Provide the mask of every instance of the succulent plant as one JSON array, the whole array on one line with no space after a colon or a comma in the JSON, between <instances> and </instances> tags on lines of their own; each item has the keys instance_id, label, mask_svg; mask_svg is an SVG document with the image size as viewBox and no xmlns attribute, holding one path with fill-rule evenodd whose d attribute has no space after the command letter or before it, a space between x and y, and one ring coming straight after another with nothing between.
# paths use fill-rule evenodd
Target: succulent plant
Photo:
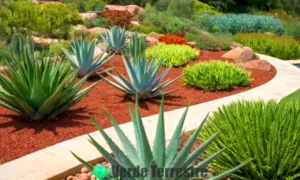
<instances>
[{"instance_id":1,"label":"succulent plant","mask_svg":"<svg viewBox=\"0 0 300 180\"><path fill-rule=\"evenodd\" d=\"M62 48L66 56L70 61L74 69L78 69L79 74L80 76L84 76L88 74L90 72L94 70L99 68L106 63L112 58L112 55L108 55L108 54L104 52L94 59L94 54L96 43L95 39L92 42L87 40L79 39L78 38L71 46L73 53L72 55L67 49L63 48Z\"/></svg>"},{"instance_id":2,"label":"succulent plant","mask_svg":"<svg viewBox=\"0 0 300 180\"><path fill-rule=\"evenodd\" d=\"M123 146L124 150L123 152L100 126L92 116L90 116L93 122L109 146L113 153L114 157L97 142L94 138L89 135L89 142L97 148L97 149L106 159L112 166L111 172L114 172L114 167L118 167L127 170L130 168L136 168L136 167L149 169L146 177L136 177L130 178L120 177L126 179L159 179L189 179L193 177L192 171L186 169L191 167L196 168L206 168L208 164L217 158L225 149L221 150L194 166L193 163L205 150L214 140L219 134L219 132L216 133L194 151L190 153L193 145L205 121L203 120L180 151L178 152L183 125L188 111L188 106L185 110L177 126L168 146L166 144L164 114L164 103L163 98L160 108L153 148L151 149L149 141L147 137L139 109L138 97L136 99L135 110L135 114L129 105L128 106L134 129L136 140L136 149L125 134L116 122L116 121L106 110L105 113L112 124ZM179 177L170 177L171 175L167 173L165 174L164 178L154 177L149 171L153 166L160 168L172 168L181 169ZM250 160L217 176L210 178L210 180L214 180L221 179L227 176L231 173L237 170L251 161ZM92 172L95 167L72 152L73 155L85 166ZM106 179L110 179L116 176L112 173Z\"/></svg>"},{"instance_id":3,"label":"succulent plant","mask_svg":"<svg viewBox=\"0 0 300 180\"><path fill-rule=\"evenodd\" d=\"M19 56L11 56L7 62L7 66L8 70L0 73L0 106L11 110L19 114L30 118L36 121L44 119L51 119L74 105L82 99L97 83L95 83L85 89L79 90L88 77L88 75L83 78L77 83L77 72L71 69L69 63L61 62L52 62L51 57L41 54L34 56L28 56L25 52Z\"/></svg>"},{"instance_id":4,"label":"succulent plant","mask_svg":"<svg viewBox=\"0 0 300 180\"><path fill-rule=\"evenodd\" d=\"M135 33L136 34L133 34L127 47L125 50L125 55L128 57L135 57L133 58L138 59L142 58L142 56L144 56L147 46L146 45L145 37L141 36L140 36Z\"/></svg>"},{"instance_id":5,"label":"succulent plant","mask_svg":"<svg viewBox=\"0 0 300 180\"><path fill-rule=\"evenodd\" d=\"M169 79L162 83L161 82L163 79L171 69L171 66L167 69L160 75L158 74L162 63L162 61L156 65L156 61L155 57L148 65L148 59L143 55L139 60L135 57L129 57L129 59L123 57L123 61L129 78L129 80L116 69L118 76L108 72L105 72L114 80L111 80L105 77L101 76L104 80L116 88L126 93L130 98L134 99L137 93L140 99L144 99L153 98L167 94L168 94L176 90L162 92L163 89L181 77L181 75L171 80Z\"/></svg>"},{"instance_id":6,"label":"succulent plant","mask_svg":"<svg viewBox=\"0 0 300 180\"><path fill-rule=\"evenodd\" d=\"M103 34L100 34L100 36L102 39L107 45L107 51L111 53L118 53L122 52L126 45L126 30L122 28L118 27L112 27Z\"/></svg>"}]
</instances>

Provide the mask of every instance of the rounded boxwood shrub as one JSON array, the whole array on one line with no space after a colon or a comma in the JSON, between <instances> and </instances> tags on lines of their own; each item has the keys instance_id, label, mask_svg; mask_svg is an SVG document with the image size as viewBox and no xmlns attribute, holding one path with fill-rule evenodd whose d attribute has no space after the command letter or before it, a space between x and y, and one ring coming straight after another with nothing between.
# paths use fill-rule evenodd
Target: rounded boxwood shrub
<instances>
[{"instance_id":1,"label":"rounded boxwood shrub","mask_svg":"<svg viewBox=\"0 0 300 180\"><path fill-rule=\"evenodd\" d=\"M167 66L167 67L171 66L178 67L185 65L190 61L197 57L200 53L199 50L192 48L191 47L186 45L182 45L166 44L161 43L157 45L150 48L146 50L146 55L148 59L158 58L157 59L159 63L159 59L163 59L162 62L162 66Z\"/></svg>"},{"instance_id":2,"label":"rounded boxwood shrub","mask_svg":"<svg viewBox=\"0 0 300 180\"><path fill-rule=\"evenodd\" d=\"M197 87L203 89L207 91L222 90L229 89L235 86L246 86L251 84L251 73L231 63L216 60L212 60L214 61L201 62L185 68L184 71L183 79L186 85Z\"/></svg>"},{"instance_id":3,"label":"rounded boxwood shrub","mask_svg":"<svg viewBox=\"0 0 300 180\"><path fill-rule=\"evenodd\" d=\"M228 147L216 160L212 167L216 171L221 172L225 171L251 158L256 158L250 164L243 167L231 176L235 179L249 179L264 180L287 179L291 180L296 179L300 179L300 165L299 161L300 157L300 106L299 102L277 102L273 100L268 102L260 101L244 101L234 102L226 106L223 106L213 113L211 117L207 120L206 124L199 136L201 140L206 140L212 135L217 132L221 132L220 134L209 147L206 151L206 155L209 156L219 150Z\"/></svg>"}]
</instances>

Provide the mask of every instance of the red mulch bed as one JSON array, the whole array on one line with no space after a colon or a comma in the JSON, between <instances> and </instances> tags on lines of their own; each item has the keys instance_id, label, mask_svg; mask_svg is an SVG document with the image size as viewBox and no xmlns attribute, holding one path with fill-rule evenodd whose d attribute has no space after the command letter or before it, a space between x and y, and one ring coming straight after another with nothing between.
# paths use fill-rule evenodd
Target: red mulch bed
<instances>
[{"instance_id":1,"label":"red mulch bed","mask_svg":"<svg viewBox=\"0 0 300 180\"><path fill-rule=\"evenodd\" d=\"M127 109L127 102L131 105L135 104L126 98L122 92L114 88L102 80L93 90L76 105L66 112L62 114L56 119L51 121L40 123L32 123L12 112L0 107L0 164L10 161L36 151L66 140L88 133L95 131L97 129L92 125L87 113L91 112L103 128L107 128L111 126L102 109L106 108L115 118L119 124L125 123L130 121ZM180 79L165 89L167 90L178 89L177 91L165 97L165 111L172 110L187 106L189 104L193 105L228 96L242 92L261 85L269 81L275 76L276 72L274 66L270 72L257 70L252 71L253 84L249 87L235 87L233 90L213 92L207 92L184 86ZM142 116L148 116L158 113L160 103L160 99L154 99L149 101L140 103L141 111ZM221 51L217 52L201 51L201 55L192 63L203 61L219 59L225 60L219 57L225 52ZM109 62L123 73L126 71L121 60L120 62L120 57L116 57ZM182 68L173 68L168 74L167 78L174 78L182 73ZM86 82L85 86L90 84L97 79Z\"/></svg>"}]
</instances>

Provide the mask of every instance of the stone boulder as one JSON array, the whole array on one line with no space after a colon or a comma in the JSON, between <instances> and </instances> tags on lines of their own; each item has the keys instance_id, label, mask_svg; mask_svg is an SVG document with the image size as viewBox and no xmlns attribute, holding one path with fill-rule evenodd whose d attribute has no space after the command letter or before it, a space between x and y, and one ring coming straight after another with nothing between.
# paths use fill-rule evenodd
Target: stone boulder
<instances>
[{"instance_id":1,"label":"stone boulder","mask_svg":"<svg viewBox=\"0 0 300 180\"><path fill-rule=\"evenodd\" d=\"M106 28L98 27L93 27L95 28L88 29L88 32L91 34L97 34L104 33L108 30Z\"/></svg>"},{"instance_id":2,"label":"stone boulder","mask_svg":"<svg viewBox=\"0 0 300 180\"><path fill-rule=\"evenodd\" d=\"M186 44L193 48L197 47L196 46L196 42L189 42Z\"/></svg>"},{"instance_id":3,"label":"stone boulder","mask_svg":"<svg viewBox=\"0 0 300 180\"><path fill-rule=\"evenodd\" d=\"M236 63L237 66L248 69L259 70L270 71L272 68L272 66L268 61L264 60L251 60L253 61L249 61L245 63Z\"/></svg>"},{"instance_id":4,"label":"stone boulder","mask_svg":"<svg viewBox=\"0 0 300 180\"><path fill-rule=\"evenodd\" d=\"M85 13L80 13L81 17L82 17L83 21L89 21L89 22L94 20L97 19L98 15L97 13L93 12L89 12Z\"/></svg>"},{"instance_id":5,"label":"stone boulder","mask_svg":"<svg viewBox=\"0 0 300 180\"><path fill-rule=\"evenodd\" d=\"M158 40L160 36L159 34L155 32L153 32L149 33L146 37L150 37L154 38Z\"/></svg>"},{"instance_id":6,"label":"stone boulder","mask_svg":"<svg viewBox=\"0 0 300 180\"><path fill-rule=\"evenodd\" d=\"M222 55L222 58L231 59L232 59L236 62L240 62L244 63L252 60L256 60L260 58L255 54L251 48L247 47L238 47Z\"/></svg>"},{"instance_id":7,"label":"stone boulder","mask_svg":"<svg viewBox=\"0 0 300 180\"><path fill-rule=\"evenodd\" d=\"M104 11L107 10L125 11L127 11L133 15L131 16L136 16L138 14L145 11L144 10L143 8L136 5L129 5L125 6L115 5L106 5L104 9Z\"/></svg>"},{"instance_id":8,"label":"stone boulder","mask_svg":"<svg viewBox=\"0 0 300 180\"><path fill-rule=\"evenodd\" d=\"M147 35L146 40L147 46L150 47L158 44L159 42L159 40L153 37L148 37Z\"/></svg>"}]
</instances>

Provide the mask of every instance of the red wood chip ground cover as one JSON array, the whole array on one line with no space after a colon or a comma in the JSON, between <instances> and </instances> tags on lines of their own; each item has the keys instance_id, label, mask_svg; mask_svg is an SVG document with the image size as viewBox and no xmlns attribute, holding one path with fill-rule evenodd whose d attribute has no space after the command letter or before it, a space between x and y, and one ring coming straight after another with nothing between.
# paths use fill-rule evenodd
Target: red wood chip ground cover
<instances>
[{"instance_id":1,"label":"red wood chip ground cover","mask_svg":"<svg viewBox=\"0 0 300 180\"><path fill-rule=\"evenodd\" d=\"M130 121L129 115L127 109L127 103L133 106L133 102L125 98L124 94L107 83L102 80L94 89L75 106L55 119L47 122L39 123L33 123L4 108L0 108L0 164L10 161L36 151L66 140L95 131L96 129L92 124L88 116L88 112L92 113L100 125L104 128L111 126L102 109L106 108L113 116L119 124L125 123ZM165 97L165 111L167 111L185 107L189 104L193 105L228 96L242 92L261 85L271 80L276 75L276 70L273 66L270 72L258 70L252 71L253 84L248 87L237 87L231 90L214 92L208 92L184 86L180 79L165 89L166 90L178 89L177 91ZM154 99L149 101L140 103L142 116L147 116L157 114L159 110L160 99ZM224 52L221 51L217 52L201 51L201 55L192 63L209 60L224 59L220 58ZM124 74L125 69L119 55L111 60L108 66L112 65L119 69ZM182 73L182 68L173 68L166 77L169 78L174 78ZM84 85L88 85L99 79L93 79Z\"/></svg>"}]
</instances>

